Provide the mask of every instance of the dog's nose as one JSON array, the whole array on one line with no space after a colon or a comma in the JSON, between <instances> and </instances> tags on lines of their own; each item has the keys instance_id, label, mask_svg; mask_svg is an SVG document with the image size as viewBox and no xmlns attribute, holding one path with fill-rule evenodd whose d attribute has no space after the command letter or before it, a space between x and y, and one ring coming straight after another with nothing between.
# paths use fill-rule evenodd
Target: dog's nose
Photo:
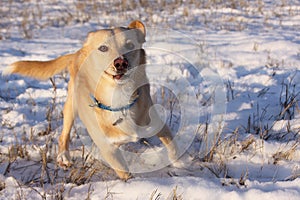
<instances>
[{"instance_id":1,"label":"dog's nose","mask_svg":"<svg viewBox=\"0 0 300 200\"><path fill-rule=\"evenodd\" d=\"M120 71L128 69L128 60L126 58L122 58L120 57L114 60L114 65L116 69Z\"/></svg>"}]
</instances>

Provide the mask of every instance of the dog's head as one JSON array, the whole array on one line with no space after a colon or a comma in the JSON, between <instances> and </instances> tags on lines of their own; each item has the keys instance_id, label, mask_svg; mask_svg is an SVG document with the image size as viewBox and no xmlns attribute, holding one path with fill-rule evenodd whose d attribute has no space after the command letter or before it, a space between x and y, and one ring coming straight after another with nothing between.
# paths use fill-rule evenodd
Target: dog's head
<instances>
[{"instance_id":1,"label":"dog's head","mask_svg":"<svg viewBox=\"0 0 300 200\"><path fill-rule=\"evenodd\" d=\"M89 48L89 51L96 49L100 55L101 63L108 66L100 66L105 68L103 76L108 79L116 83L121 84L123 80L125 80L133 69L134 68L140 65L145 64L145 53L142 46L145 41L145 33L146 35L145 26L139 21L132 21L128 27L122 27L111 29L107 29L89 33L88 38L84 46Z\"/></svg>"}]
</instances>

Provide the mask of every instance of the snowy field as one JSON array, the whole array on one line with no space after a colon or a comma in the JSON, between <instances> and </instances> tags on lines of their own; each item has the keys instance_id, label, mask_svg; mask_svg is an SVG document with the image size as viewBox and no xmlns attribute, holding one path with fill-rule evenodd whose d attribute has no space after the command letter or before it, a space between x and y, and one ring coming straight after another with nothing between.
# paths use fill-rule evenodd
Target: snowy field
<instances>
[{"instance_id":1,"label":"snowy field","mask_svg":"<svg viewBox=\"0 0 300 200\"><path fill-rule=\"evenodd\" d=\"M175 134L179 135L186 154L181 168L167 167L154 171L149 170L143 173L133 173L134 177L127 182L120 181L109 167L94 159L95 153L89 153L91 142L86 142L86 132L79 119L72 130L70 148L74 164L70 169L64 170L57 167L55 159L58 151L58 137L62 129L62 111L67 92L68 73L61 73L44 82L15 75L0 78L0 199L193 199L300 199L300 30L300 2L296 0L287 1L283 0L267 1L268 0L188 1L165 0L156 2L138 1L121 1L115 4L108 1L19 1L5 1L0 1L0 72L13 62L20 60L46 60L53 59L63 54L74 52L80 48L88 32L115 26L126 26L132 20L138 19L144 22L148 30L145 47L148 58L147 70L152 87L153 99L165 109L167 122ZM126 145L122 148L132 152L147 151L148 146L142 143ZM154 139L149 139L150 144L159 148L160 144Z\"/></svg>"}]
</instances>

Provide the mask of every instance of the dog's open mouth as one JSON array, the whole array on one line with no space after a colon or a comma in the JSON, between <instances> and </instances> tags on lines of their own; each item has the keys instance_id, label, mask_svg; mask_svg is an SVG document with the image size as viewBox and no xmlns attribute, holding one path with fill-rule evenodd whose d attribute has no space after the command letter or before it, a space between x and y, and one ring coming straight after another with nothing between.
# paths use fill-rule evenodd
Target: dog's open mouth
<instances>
[{"instance_id":1,"label":"dog's open mouth","mask_svg":"<svg viewBox=\"0 0 300 200\"><path fill-rule=\"evenodd\" d=\"M118 80L119 80L125 75L123 74L116 74L118 75L113 75L113 79Z\"/></svg>"},{"instance_id":2,"label":"dog's open mouth","mask_svg":"<svg viewBox=\"0 0 300 200\"><path fill-rule=\"evenodd\" d=\"M113 74L110 73L106 71L104 71L109 77L119 83L123 82L124 81L127 79L129 75L128 72L113 73Z\"/></svg>"}]
</instances>

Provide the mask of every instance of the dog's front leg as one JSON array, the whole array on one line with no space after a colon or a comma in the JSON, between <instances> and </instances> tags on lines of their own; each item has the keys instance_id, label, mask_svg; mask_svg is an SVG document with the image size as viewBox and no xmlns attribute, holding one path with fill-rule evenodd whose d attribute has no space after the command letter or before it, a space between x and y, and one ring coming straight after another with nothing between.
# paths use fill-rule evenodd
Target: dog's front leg
<instances>
[{"instance_id":1,"label":"dog's front leg","mask_svg":"<svg viewBox=\"0 0 300 200\"><path fill-rule=\"evenodd\" d=\"M70 167L72 164L69 151L70 133L74 120L75 116L75 112L73 98L73 81L71 80L69 81L68 90L68 94L67 99L64 106L63 115L63 129L61 134L59 138L59 144L58 142L59 148L59 152L57 158L57 162L60 167L65 168Z\"/></svg>"},{"instance_id":2,"label":"dog's front leg","mask_svg":"<svg viewBox=\"0 0 300 200\"><path fill-rule=\"evenodd\" d=\"M122 181L127 181L128 179L132 178L131 174L130 174L125 160L123 157L121 152L117 146L113 144L107 143L102 143L101 146L100 150L101 154L104 159L114 170L120 179L124 180Z\"/></svg>"},{"instance_id":3,"label":"dog's front leg","mask_svg":"<svg viewBox=\"0 0 300 200\"><path fill-rule=\"evenodd\" d=\"M164 126L160 132L157 135L161 142L166 146L168 153L169 160L171 161L173 166L178 167L182 166L180 165L182 164L178 162L179 156L179 152L178 147L176 141L173 140L173 137L169 129L165 124Z\"/></svg>"}]
</instances>

